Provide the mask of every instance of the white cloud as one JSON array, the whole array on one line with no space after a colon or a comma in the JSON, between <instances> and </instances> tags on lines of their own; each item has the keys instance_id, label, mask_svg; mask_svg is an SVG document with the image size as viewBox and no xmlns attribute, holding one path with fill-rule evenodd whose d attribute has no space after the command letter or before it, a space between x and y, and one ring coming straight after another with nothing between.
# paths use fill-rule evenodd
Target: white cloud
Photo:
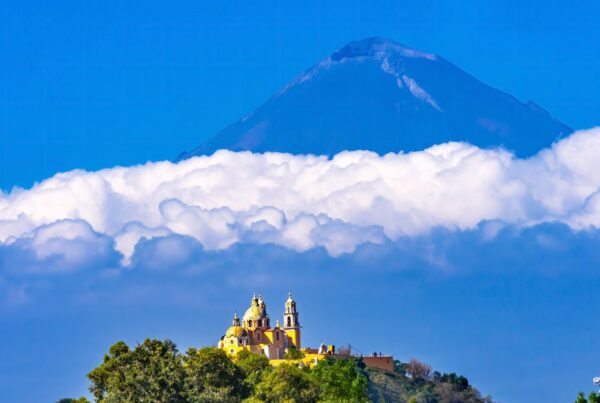
<instances>
[{"instance_id":1,"label":"white cloud","mask_svg":"<svg viewBox=\"0 0 600 403\"><path fill-rule=\"evenodd\" d=\"M98 233L114 239L117 250L125 256L123 263L127 264L139 240L175 234L185 235L197 240L208 250L224 249L237 242L274 243L299 251L321 246L334 255L353 251L359 244L422 234L436 227L465 230L473 228L485 220L496 220L523 226L549 221L561 221L576 229L600 225L600 128L578 132L529 159L519 160L505 150L485 150L463 143L445 143L420 152L380 155L366 151L344 152L332 158L274 153L258 154L221 151L209 157L198 157L178 163L160 162L125 168L121 167L94 172L74 171L59 174L27 190L19 189L0 195L0 242L9 243L28 237L44 246L39 253L56 253L49 239L86 239L82 228L70 225L43 226L65 219L85 221Z\"/></svg>"},{"instance_id":2,"label":"white cloud","mask_svg":"<svg viewBox=\"0 0 600 403\"><path fill-rule=\"evenodd\" d=\"M130 222L123 227L114 237L115 243L115 249L123 255L122 263L125 265L130 265L130 258L134 252L136 244L143 238L150 239L157 237L163 237L171 234L172 232L166 228L162 227L153 228L149 228L138 222Z\"/></svg>"},{"instance_id":3,"label":"white cloud","mask_svg":"<svg viewBox=\"0 0 600 403\"><path fill-rule=\"evenodd\" d=\"M0 254L0 267L12 271L25 271L45 273L72 271L95 268L106 269L117 266L120 255L115 251L113 239L108 236L95 232L86 221L65 219L48 224L43 224L18 238L12 238L8 241Z\"/></svg>"}]
</instances>

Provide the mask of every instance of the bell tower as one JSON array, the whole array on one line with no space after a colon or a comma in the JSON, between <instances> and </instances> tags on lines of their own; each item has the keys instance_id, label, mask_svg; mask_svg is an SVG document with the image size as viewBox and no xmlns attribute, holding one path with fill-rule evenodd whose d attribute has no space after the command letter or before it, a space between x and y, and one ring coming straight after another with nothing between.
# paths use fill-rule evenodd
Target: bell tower
<instances>
[{"instance_id":1,"label":"bell tower","mask_svg":"<svg viewBox=\"0 0 600 403\"><path fill-rule=\"evenodd\" d=\"M285 304L283 328L288 337L288 347L294 347L297 349L301 349L301 337L300 326L298 317L299 315L296 307L296 303L292 296L290 292L286 301Z\"/></svg>"}]
</instances>

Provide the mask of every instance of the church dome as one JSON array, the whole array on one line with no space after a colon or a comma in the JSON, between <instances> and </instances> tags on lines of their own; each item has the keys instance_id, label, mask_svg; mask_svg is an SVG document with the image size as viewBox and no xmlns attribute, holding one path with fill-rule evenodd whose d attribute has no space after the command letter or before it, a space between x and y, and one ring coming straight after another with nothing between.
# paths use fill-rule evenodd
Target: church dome
<instances>
[{"instance_id":1,"label":"church dome","mask_svg":"<svg viewBox=\"0 0 600 403\"><path fill-rule=\"evenodd\" d=\"M245 333L246 333L244 328L239 326L231 326L227 331L225 335L225 337L237 337L241 335L245 335Z\"/></svg>"},{"instance_id":2,"label":"church dome","mask_svg":"<svg viewBox=\"0 0 600 403\"><path fill-rule=\"evenodd\" d=\"M260 307L256 306L252 306L250 307L249 307L244 315L243 320L245 321L250 320L254 320L266 318L266 312L265 310L261 310Z\"/></svg>"},{"instance_id":3,"label":"church dome","mask_svg":"<svg viewBox=\"0 0 600 403\"><path fill-rule=\"evenodd\" d=\"M243 321L251 320L255 321L259 319L264 319L268 317L266 309L266 305L262 299L262 297L257 298L254 296L251 302L251 306L247 309L243 317Z\"/></svg>"}]
</instances>

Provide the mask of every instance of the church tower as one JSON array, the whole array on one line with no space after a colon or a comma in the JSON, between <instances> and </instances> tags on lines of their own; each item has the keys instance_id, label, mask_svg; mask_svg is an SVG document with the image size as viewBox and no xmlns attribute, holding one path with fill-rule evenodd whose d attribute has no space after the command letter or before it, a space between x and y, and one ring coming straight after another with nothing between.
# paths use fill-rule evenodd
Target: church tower
<instances>
[{"instance_id":1,"label":"church tower","mask_svg":"<svg viewBox=\"0 0 600 403\"><path fill-rule=\"evenodd\" d=\"M284 325L283 329L288 337L288 347L294 347L297 349L301 349L301 335L300 326L298 318L298 313L296 307L296 302L292 297L291 292L288 294L288 298L285 303L284 318Z\"/></svg>"}]
</instances>

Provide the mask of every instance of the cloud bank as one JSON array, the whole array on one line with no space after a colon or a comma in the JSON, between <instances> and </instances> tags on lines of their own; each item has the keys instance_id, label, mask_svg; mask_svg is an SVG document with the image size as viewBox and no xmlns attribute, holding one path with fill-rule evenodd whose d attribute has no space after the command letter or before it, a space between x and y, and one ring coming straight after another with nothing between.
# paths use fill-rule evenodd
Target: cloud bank
<instances>
[{"instance_id":1,"label":"cloud bank","mask_svg":"<svg viewBox=\"0 0 600 403\"><path fill-rule=\"evenodd\" d=\"M224 250L237 243L278 245L298 253L322 246L331 257L353 252L362 244L381 244L423 235L440 228L455 231L471 230L483 222L500 222L519 227L528 227L547 222L563 223L576 231L600 226L600 127L578 132L528 159L519 159L504 149L485 150L465 143L445 143L419 152L379 155L366 151L343 152L330 159L320 156L220 151L211 156L193 158L179 163L159 162L131 167L120 167L93 172L75 171L58 174L28 189L16 189L0 195L0 244L19 256L20 266L32 271L44 268L54 271L93 266L97 261L106 266L130 265L139 241L178 235L196 241L207 251ZM163 253L175 253L164 241L162 247ZM489 236L494 236L494 225L488 225Z\"/></svg>"}]
</instances>

